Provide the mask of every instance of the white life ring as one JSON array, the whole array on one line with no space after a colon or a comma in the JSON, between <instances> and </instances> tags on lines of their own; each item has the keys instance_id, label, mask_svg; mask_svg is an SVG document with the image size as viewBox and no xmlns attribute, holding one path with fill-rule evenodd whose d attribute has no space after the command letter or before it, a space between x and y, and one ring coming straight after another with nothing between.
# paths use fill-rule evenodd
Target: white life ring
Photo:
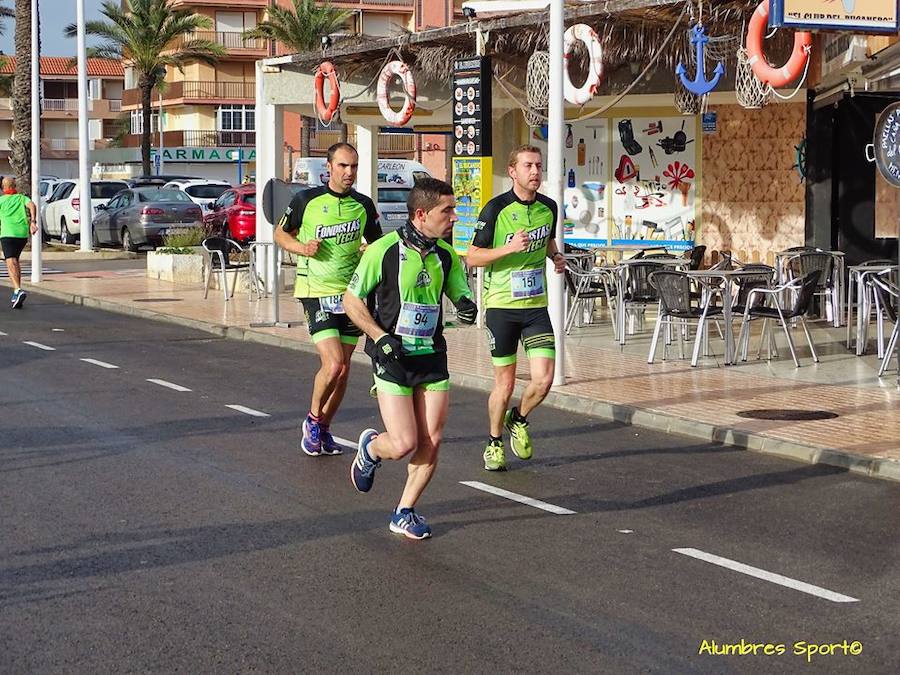
<instances>
[{"instance_id":1,"label":"white life ring","mask_svg":"<svg viewBox=\"0 0 900 675\"><path fill-rule=\"evenodd\" d=\"M410 67L401 61L395 60L386 64L380 74L377 86L377 100L381 114L392 126L403 126L409 121L415 109L416 103L416 87ZM400 77L402 83L405 96L404 104L400 111L394 111L390 106L388 95L388 86L394 76Z\"/></svg>"},{"instance_id":2,"label":"white life ring","mask_svg":"<svg viewBox=\"0 0 900 675\"><path fill-rule=\"evenodd\" d=\"M595 31L589 26L585 24L577 24L568 28L564 34L564 99L570 103L577 105L585 105L596 94L603 77L603 53L601 43ZM575 42L581 40L585 45L589 54L589 66L587 78L581 88L576 88L571 81L568 69L568 61L574 49Z\"/></svg>"}]
</instances>

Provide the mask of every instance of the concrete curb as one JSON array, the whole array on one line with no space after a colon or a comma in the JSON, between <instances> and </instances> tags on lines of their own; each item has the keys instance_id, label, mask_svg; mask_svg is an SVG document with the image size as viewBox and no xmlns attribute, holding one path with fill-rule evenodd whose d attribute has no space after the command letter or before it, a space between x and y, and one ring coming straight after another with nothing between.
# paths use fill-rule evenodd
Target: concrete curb
<instances>
[{"instance_id":1,"label":"concrete curb","mask_svg":"<svg viewBox=\"0 0 900 675\"><path fill-rule=\"evenodd\" d=\"M82 252L76 249L72 251L42 251L42 260L56 262L75 262L105 260L123 260L136 259L140 257L137 253L112 249L102 249L98 251ZM24 261L31 261L31 250L26 250L19 258Z\"/></svg>"},{"instance_id":2,"label":"concrete curb","mask_svg":"<svg viewBox=\"0 0 900 675\"><path fill-rule=\"evenodd\" d=\"M843 468L850 472L873 478L900 481L900 461L858 455L844 450L790 442L755 433L701 422L662 412L638 408L553 390L544 402L551 407L572 412L581 412L598 418L656 431L687 436L709 443L717 443L812 464L821 464ZM87 296L29 286L29 291L69 303L136 317L179 325L225 338L252 342L316 354L314 345L262 332L249 327L225 326L188 318L168 315L148 309L138 308ZM492 390L493 380L488 377L450 371L454 384L486 392ZM357 351L352 357L355 362L370 364L369 357Z\"/></svg>"}]
</instances>

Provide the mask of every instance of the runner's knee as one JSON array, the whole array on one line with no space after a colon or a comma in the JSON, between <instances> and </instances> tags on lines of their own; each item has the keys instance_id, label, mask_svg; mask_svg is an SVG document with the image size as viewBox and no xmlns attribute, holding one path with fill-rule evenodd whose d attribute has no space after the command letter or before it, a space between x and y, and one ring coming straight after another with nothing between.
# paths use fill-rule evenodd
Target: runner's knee
<instances>
[{"instance_id":1,"label":"runner's knee","mask_svg":"<svg viewBox=\"0 0 900 675\"><path fill-rule=\"evenodd\" d=\"M341 360L328 360L323 362L321 368L323 373L328 377L329 381L337 381L342 377L346 377L347 371L346 365Z\"/></svg>"},{"instance_id":2,"label":"runner's knee","mask_svg":"<svg viewBox=\"0 0 900 675\"><path fill-rule=\"evenodd\" d=\"M399 460L416 451L418 444L418 440L414 432L410 433L390 433L390 447L383 449L390 459Z\"/></svg>"},{"instance_id":3,"label":"runner's knee","mask_svg":"<svg viewBox=\"0 0 900 675\"><path fill-rule=\"evenodd\" d=\"M552 385L553 375L551 372L545 372L543 373L538 373L532 377L532 382L534 386L542 395L546 395L549 391Z\"/></svg>"}]
</instances>

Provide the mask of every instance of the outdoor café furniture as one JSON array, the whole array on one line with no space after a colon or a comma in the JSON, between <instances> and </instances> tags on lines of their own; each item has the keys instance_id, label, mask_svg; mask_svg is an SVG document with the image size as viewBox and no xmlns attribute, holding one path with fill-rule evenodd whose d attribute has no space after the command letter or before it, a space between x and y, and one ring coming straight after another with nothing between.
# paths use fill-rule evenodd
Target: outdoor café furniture
<instances>
[{"instance_id":1,"label":"outdoor caf\u00e9 furniture","mask_svg":"<svg viewBox=\"0 0 900 675\"><path fill-rule=\"evenodd\" d=\"M707 248L705 245L698 245L685 252L684 257L689 260L689 270L699 270L703 262Z\"/></svg>"},{"instance_id":2,"label":"outdoor caf\u00e9 furniture","mask_svg":"<svg viewBox=\"0 0 900 675\"><path fill-rule=\"evenodd\" d=\"M872 277L872 283L879 303L889 318L895 325L884 353L878 373L878 377L882 377L888 366L894 352L897 348L898 336L900 332L900 324L895 304L900 298L900 287L892 283L887 279L887 275L882 274ZM900 383L900 356L898 356L898 383Z\"/></svg>"},{"instance_id":3,"label":"outdoor caf\u00e9 furniture","mask_svg":"<svg viewBox=\"0 0 900 675\"><path fill-rule=\"evenodd\" d=\"M226 301L233 296L236 288L238 273L242 270L248 270L251 281L251 286L260 298L260 293L253 255L247 255L248 260L232 260L233 253L240 257L246 257L242 254L249 254L250 250L242 247L236 242L228 238L214 236L206 238L201 244L207 255L208 260L205 284L204 299L207 299L212 276L215 272L220 275L220 283ZM230 294L228 290L227 275L230 271L234 274Z\"/></svg>"},{"instance_id":4,"label":"outdoor caf\u00e9 furniture","mask_svg":"<svg viewBox=\"0 0 900 675\"><path fill-rule=\"evenodd\" d=\"M848 268L848 275L846 305L846 346L849 350L853 342L851 327L854 323L854 308L856 312L855 322L856 336L855 352L857 356L864 354L867 346L867 329L872 310L875 306L874 288L870 277L886 270L896 270L897 266L894 260L871 260ZM879 312L875 318L878 323L878 354L882 354L882 317Z\"/></svg>"},{"instance_id":5,"label":"outdoor caf\u00e9 furniture","mask_svg":"<svg viewBox=\"0 0 900 675\"><path fill-rule=\"evenodd\" d=\"M579 327L586 317L593 317L595 300L606 298L610 309L610 319L612 324L615 340L617 336L617 327L613 306L617 293L614 273L611 268L591 265L587 266L583 260L571 259L566 253L566 263L565 280L570 297L567 315L565 321L565 331L568 335L577 319Z\"/></svg>"},{"instance_id":6,"label":"outdoor caf\u00e9 furniture","mask_svg":"<svg viewBox=\"0 0 900 675\"><path fill-rule=\"evenodd\" d=\"M757 353L758 359L761 353L762 342L768 340L771 349L775 337L768 331L770 320L777 320L781 325L786 337L788 346L796 367L800 365L787 322L793 319L798 320L805 333L814 362L819 361L810 333L804 318L810 308L821 274L821 270L814 270L771 289L757 288L750 290L744 312L739 341L741 348L741 360L746 362L750 336L750 322L755 318L763 318L760 347ZM794 295L793 306L788 310L783 307L781 300L785 291L791 291ZM759 294L767 296L771 305L764 303L756 303L754 296Z\"/></svg>"},{"instance_id":7,"label":"outdoor caf\u00e9 furniture","mask_svg":"<svg viewBox=\"0 0 900 675\"><path fill-rule=\"evenodd\" d=\"M805 253L825 253L831 256L833 260L832 267L832 274L830 280L822 279L819 285L824 285L830 281L829 289L831 294L831 301L828 306L832 308L832 322L835 327L839 327L843 313L844 280L846 275L845 256L844 252L833 250L827 250L806 246L798 246L774 253L778 274L777 283L783 286L790 278L786 264L789 259ZM824 290L820 289L819 293L824 294Z\"/></svg>"},{"instance_id":8,"label":"outdoor caf\u00e9 furniture","mask_svg":"<svg viewBox=\"0 0 900 675\"><path fill-rule=\"evenodd\" d=\"M831 319L837 328L840 324L840 311L838 297L838 288L835 282L835 258L829 252L810 250L800 252L786 260L785 267L788 273L788 279L801 277L813 271L820 271L818 284L814 295L823 298L820 307L825 309L824 316ZM824 312L820 311L818 315L822 316Z\"/></svg>"},{"instance_id":9,"label":"outdoor caf\u00e9 furniture","mask_svg":"<svg viewBox=\"0 0 900 675\"><path fill-rule=\"evenodd\" d=\"M626 342L626 320L629 312L638 312L642 315L648 305L658 305L658 296L655 288L650 285L649 280L650 273L667 268L673 269L687 266L690 262L685 259L674 259L664 258L647 260L646 258L632 258L619 262L614 269L616 273L616 289L617 297L616 310L618 327L616 332L618 341L623 346Z\"/></svg>"},{"instance_id":10,"label":"outdoor caf\u00e9 furniture","mask_svg":"<svg viewBox=\"0 0 900 675\"><path fill-rule=\"evenodd\" d=\"M692 368L697 365L706 324L709 318L723 315L723 309L714 305L713 298L722 291L709 286L701 279L693 278L685 272L669 270L661 270L650 273L649 283L657 290L659 298L659 314L651 343L648 359L648 363L653 364L662 327L665 323L670 334L675 320L684 325L693 320L697 322L697 327L691 361ZM697 281L705 287L705 291L699 299L692 292L692 280ZM683 340L683 331L677 330L680 354L684 359ZM664 345L664 360L668 356L668 339Z\"/></svg>"}]
</instances>

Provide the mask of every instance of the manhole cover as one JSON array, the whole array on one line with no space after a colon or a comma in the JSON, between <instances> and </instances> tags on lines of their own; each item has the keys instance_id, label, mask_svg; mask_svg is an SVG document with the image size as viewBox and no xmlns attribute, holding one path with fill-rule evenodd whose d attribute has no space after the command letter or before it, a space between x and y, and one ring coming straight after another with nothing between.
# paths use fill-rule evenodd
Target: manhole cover
<instances>
[{"instance_id":1,"label":"manhole cover","mask_svg":"<svg viewBox=\"0 0 900 675\"><path fill-rule=\"evenodd\" d=\"M144 302L148 303L157 302L172 302L181 301L181 299L175 298L148 298L144 299L135 299L134 302Z\"/></svg>"},{"instance_id":2,"label":"manhole cover","mask_svg":"<svg viewBox=\"0 0 900 675\"><path fill-rule=\"evenodd\" d=\"M832 419L840 416L836 413L822 410L773 409L758 409L754 410L741 411L736 414L740 417L764 420L787 421L810 421Z\"/></svg>"}]
</instances>

